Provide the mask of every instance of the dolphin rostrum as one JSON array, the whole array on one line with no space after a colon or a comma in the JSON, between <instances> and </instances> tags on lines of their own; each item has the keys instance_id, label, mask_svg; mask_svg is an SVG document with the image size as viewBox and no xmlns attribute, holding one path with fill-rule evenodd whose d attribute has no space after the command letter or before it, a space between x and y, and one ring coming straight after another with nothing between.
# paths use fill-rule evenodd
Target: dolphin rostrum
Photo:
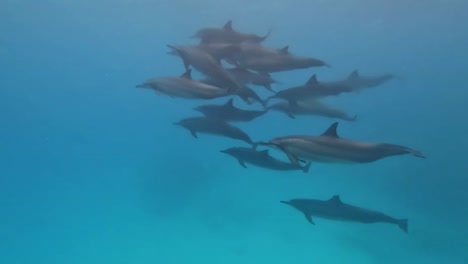
<instances>
[{"instance_id":1,"label":"dolphin rostrum","mask_svg":"<svg viewBox=\"0 0 468 264\"><path fill-rule=\"evenodd\" d=\"M223 121L216 119L205 117L194 117L185 119L173 124L181 126L189 130L193 137L198 138L197 133L202 133L221 136L244 141L252 145L254 144L250 137L245 132L238 128Z\"/></svg>"},{"instance_id":2,"label":"dolphin rostrum","mask_svg":"<svg viewBox=\"0 0 468 264\"><path fill-rule=\"evenodd\" d=\"M238 160L239 163L242 167L247 168L246 163L265 168L273 170L282 171L293 171L300 170L306 173L308 172L310 167L310 163L308 163L303 167L279 160L273 157L269 154L268 150L257 151L252 148L235 147L224 150L219 151L233 157Z\"/></svg>"},{"instance_id":3,"label":"dolphin rostrum","mask_svg":"<svg viewBox=\"0 0 468 264\"><path fill-rule=\"evenodd\" d=\"M338 122L334 122L321 136L298 135L294 135L275 138L266 143L264 142L256 143L256 145L263 145L275 147L285 153L293 164L300 165L299 160L314 161L328 163L370 163L386 157L398 155L411 154L417 157L426 158L422 153L404 146L384 143L374 143L350 140L339 137L337 133Z\"/></svg>"},{"instance_id":4,"label":"dolphin rostrum","mask_svg":"<svg viewBox=\"0 0 468 264\"><path fill-rule=\"evenodd\" d=\"M254 34L242 33L237 31L233 29L231 19L221 28L204 28L197 31L192 37L201 39L201 43L238 43L247 42L260 43L264 41L269 35L270 31L264 36L259 36Z\"/></svg>"},{"instance_id":5,"label":"dolphin rostrum","mask_svg":"<svg viewBox=\"0 0 468 264\"><path fill-rule=\"evenodd\" d=\"M267 109L283 112L291 118L295 119L299 115L311 115L327 117L332 118L336 118L341 119L347 121L355 121L358 116L350 116L346 113L338 109L331 107L324 103L317 100L311 101L298 101L297 104L291 104L287 102L279 102L267 107Z\"/></svg>"},{"instance_id":6,"label":"dolphin rostrum","mask_svg":"<svg viewBox=\"0 0 468 264\"><path fill-rule=\"evenodd\" d=\"M193 99L211 99L225 96L229 94L227 90L216 86L193 80L191 77L191 71L189 68L186 72L179 77L163 77L151 79L142 84L135 86L141 88L145 88L152 89L158 93L162 93L167 95L171 97L177 97Z\"/></svg>"},{"instance_id":7,"label":"dolphin rostrum","mask_svg":"<svg viewBox=\"0 0 468 264\"><path fill-rule=\"evenodd\" d=\"M208 104L197 107L193 109L204 114L206 117L223 120L224 121L241 121L246 122L251 121L265 114L268 110L257 111L255 110L245 110L238 108L233 105L233 100L231 97L225 104L221 105Z\"/></svg>"},{"instance_id":8,"label":"dolphin rostrum","mask_svg":"<svg viewBox=\"0 0 468 264\"><path fill-rule=\"evenodd\" d=\"M293 199L289 201L280 201L280 202L291 206L303 213L308 222L314 225L316 225L311 216L333 220L341 221L365 223L365 224L380 223L387 223L396 224L400 229L406 233L408 233L408 219L397 219L383 213L359 207L342 202L339 195L336 195L328 200L304 199Z\"/></svg>"}]
</instances>

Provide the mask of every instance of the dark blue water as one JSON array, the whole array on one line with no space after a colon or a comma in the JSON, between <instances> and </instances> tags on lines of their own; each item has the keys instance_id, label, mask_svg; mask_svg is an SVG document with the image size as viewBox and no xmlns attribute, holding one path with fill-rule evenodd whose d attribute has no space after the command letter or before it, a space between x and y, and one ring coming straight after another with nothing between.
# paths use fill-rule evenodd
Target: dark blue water
<instances>
[{"instance_id":1,"label":"dark blue water","mask_svg":"<svg viewBox=\"0 0 468 264\"><path fill-rule=\"evenodd\" d=\"M319 1L143 1L4 1L0 2L0 235L0 263L361 263L468 263L467 204L467 116L468 6L465 1ZM205 135L196 140L186 131L171 124L182 118L200 115L190 109L204 102L169 98L134 86L151 77L181 75L184 66L178 58L168 55L166 44L194 44L195 40L189 38L198 28L222 26L230 18L237 30L262 34L272 29L271 37L263 44L272 47L289 46L292 53L322 58L330 63L332 68L316 68L273 74L283 84L273 87L278 90L303 83L315 72L322 81L340 79L356 69L365 74L396 73L400 78L357 94L347 94L325 100L359 117L357 122L340 122L338 133L343 137L366 141L396 143L416 148L428 156L425 160L407 156L392 157L374 163L357 165L313 164L309 173L271 171L251 166L246 170L219 150L244 144L233 140ZM339 193L343 201L383 211L396 217L409 219L409 235L394 226L381 224L365 225L316 219L313 227L298 213L280 204L280 200L302 197L326 199ZM277 113L270 113L252 122L239 124L256 141L289 134L319 135L335 120L318 117L305 117L294 120ZM235 105L249 108L236 97ZM271 152L284 160L282 153Z\"/></svg>"}]
</instances>

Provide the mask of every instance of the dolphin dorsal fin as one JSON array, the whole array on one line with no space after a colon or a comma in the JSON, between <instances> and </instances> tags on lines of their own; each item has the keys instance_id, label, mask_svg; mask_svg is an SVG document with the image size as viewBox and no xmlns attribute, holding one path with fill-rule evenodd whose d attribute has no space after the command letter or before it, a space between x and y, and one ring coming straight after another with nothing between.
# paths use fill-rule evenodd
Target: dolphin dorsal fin
<instances>
[{"instance_id":1,"label":"dolphin dorsal fin","mask_svg":"<svg viewBox=\"0 0 468 264\"><path fill-rule=\"evenodd\" d=\"M279 50L280 53L285 55L288 54L289 54L288 48L289 50L289 45L288 45L284 47Z\"/></svg>"},{"instance_id":2,"label":"dolphin dorsal fin","mask_svg":"<svg viewBox=\"0 0 468 264\"><path fill-rule=\"evenodd\" d=\"M229 108L233 108L233 98L229 99L224 105L224 106Z\"/></svg>"},{"instance_id":3,"label":"dolphin dorsal fin","mask_svg":"<svg viewBox=\"0 0 468 264\"><path fill-rule=\"evenodd\" d=\"M354 70L349 76L348 79L355 79L359 77L359 73L358 70Z\"/></svg>"},{"instance_id":4,"label":"dolphin dorsal fin","mask_svg":"<svg viewBox=\"0 0 468 264\"><path fill-rule=\"evenodd\" d=\"M333 197L328 200L331 203L338 205L338 204L342 204L342 203L341 199L339 195L334 195Z\"/></svg>"},{"instance_id":5,"label":"dolphin dorsal fin","mask_svg":"<svg viewBox=\"0 0 468 264\"><path fill-rule=\"evenodd\" d=\"M179 77L188 79L192 80L191 74L192 70L190 69L188 69Z\"/></svg>"},{"instance_id":6,"label":"dolphin dorsal fin","mask_svg":"<svg viewBox=\"0 0 468 264\"><path fill-rule=\"evenodd\" d=\"M306 82L306 86L313 86L318 84L318 82L316 74L314 74L314 75L310 77L308 81Z\"/></svg>"},{"instance_id":7,"label":"dolphin dorsal fin","mask_svg":"<svg viewBox=\"0 0 468 264\"><path fill-rule=\"evenodd\" d=\"M232 20L228 20L230 21L227 21L223 27L223 30L228 31L233 31L232 24Z\"/></svg>"},{"instance_id":8,"label":"dolphin dorsal fin","mask_svg":"<svg viewBox=\"0 0 468 264\"><path fill-rule=\"evenodd\" d=\"M338 122L336 122L332 124L322 135L322 136L326 136L330 137L339 138L338 133L337 135L337 130Z\"/></svg>"}]
</instances>

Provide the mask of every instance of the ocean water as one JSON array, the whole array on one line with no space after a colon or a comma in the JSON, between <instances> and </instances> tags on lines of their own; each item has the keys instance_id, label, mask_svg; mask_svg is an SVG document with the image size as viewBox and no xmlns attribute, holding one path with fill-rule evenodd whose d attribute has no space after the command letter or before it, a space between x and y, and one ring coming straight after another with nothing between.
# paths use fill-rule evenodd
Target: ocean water
<instances>
[{"instance_id":1,"label":"ocean water","mask_svg":"<svg viewBox=\"0 0 468 264\"><path fill-rule=\"evenodd\" d=\"M468 3L461 0L396 1L347 0L303 1L127 0L80 1L62 0L37 1L27 0L2 0L0 7L0 263L321 263L452 263L468 263L468 192L467 133ZM246 144L234 140L202 134L197 140L185 130L171 125L182 118L201 115L191 109L205 102L172 98L134 87L150 77L179 76L184 70L181 60L168 54L167 44L195 44L192 34L202 27L220 27L229 19L238 31L263 34L271 29L273 34L263 43L271 48L289 45L292 53L320 58L330 63L331 68L314 68L273 74L281 83L273 86L276 91L304 83L314 73L323 81L341 79L356 68L364 75L392 72L400 77L375 88L325 99L330 103L359 117L356 122L339 121L338 133L343 137L365 141L403 144L421 151L428 157L420 159L407 155L388 158L373 163L352 165L313 163L309 173L272 171L248 165L247 170L218 150ZM292 198L327 199L336 194L345 202L379 210L396 217L409 219L409 233L405 234L395 226L384 224L370 225L315 219L316 225L310 225L301 214L279 203ZM236 124L257 141L290 134L320 135L336 120L320 117L302 117L295 120L278 113L269 113L251 122ZM235 106L259 110L259 104L250 106L235 98ZM282 153L271 150L272 155L285 159ZM264 99L270 93L256 89ZM212 101L225 103L225 98Z\"/></svg>"}]
</instances>

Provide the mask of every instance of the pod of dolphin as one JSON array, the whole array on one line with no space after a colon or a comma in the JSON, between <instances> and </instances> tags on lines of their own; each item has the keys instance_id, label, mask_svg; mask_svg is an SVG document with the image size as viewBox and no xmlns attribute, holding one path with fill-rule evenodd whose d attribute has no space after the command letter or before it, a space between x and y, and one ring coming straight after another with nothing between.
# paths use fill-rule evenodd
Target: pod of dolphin
<instances>
[{"instance_id":1,"label":"pod of dolphin","mask_svg":"<svg viewBox=\"0 0 468 264\"><path fill-rule=\"evenodd\" d=\"M408 147L394 144L365 142L347 139L339 136L337 132L338 122L334 123L320 135L290 135L278 137L265 141L254 142L249 135L230 123L237 122L248 122L264 115L271 110L281 112L292 118L303 115L316 115L348 121L355 121L357 116L351 116L320 101L321 98L359 91L363 89L377 86L394 78L393 74L385 74L378 76L361 76L356 69L347 77L341 80L327 82L319 81L315 73L303 84L276 92L272 88L272 84L278 83L270 73L317 67L330 67L327 63L319 59L292 54L287 46L277 49L265 47L262 43L271 33L261 36L240 32L232 28L232 22L228 21L222 28L204 28L199 30L191 37L201 39L198 45L166 45L171 49L168 53L181 59L186 71L178 77L161 77L150 79L136 87L152 89L157 93L173 97L204 100L237 96L249 105L254 101L262 105L264 110L245 110L234 106L232 97L223 105L209 104L199 106L193 109L201 113L204 117L191 117L173 123L188 130L194 138L198 138L198 134L210 134L247 142L251 147L235 147L220 151L238 160L239 165L247 168L247 164L279 171L302 171L307 174L312 162L331 163L368 163L392 156L408 154L425 159L422 153ZM328 200L296 199L280 202L289 205L303 213L309 223L315 224L311 216L329 219L365 223L394 223L407 234L408 230L407 219L397 219L383 213L344 203L337 194ZM259 146L274 148L284 153L290 162L277 159L270 155L268 150L258 150ZM275 94L266 99L262 99L249 85L263 88ZM192 68L202 74L206 78L198 81L192 78ZM268 104L272 100L280 101L273 104ZM232 67L223 66L228 64Z\"/></svg>"}]
</instances>

